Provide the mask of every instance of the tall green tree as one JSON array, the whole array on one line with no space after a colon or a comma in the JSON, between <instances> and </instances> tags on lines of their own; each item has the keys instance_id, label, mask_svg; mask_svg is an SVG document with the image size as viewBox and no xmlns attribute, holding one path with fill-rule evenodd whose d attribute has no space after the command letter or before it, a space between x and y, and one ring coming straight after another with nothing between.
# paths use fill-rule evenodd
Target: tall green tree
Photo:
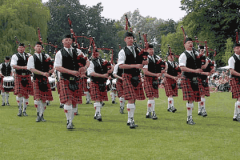
<instances>
[{"instance_id":1,"label":"tall green tree","mask_svg":"<svg viewBox=\"0 0 240 160\"><path fill-rule=\"evenodd\" d=\"M43 5L40 0L2 0L0 3L0 38L1 36L0 43L0 60L2 61L6 55L11 55L17 51L17 46L14 37L17 36L18 40L23 43L28 44L34 45L38 40L37 31L37 27L41 27L41 33L45 38L47 34L47 21L49 20L50 16L48 8Z\"/></svg>"},{"instance_id":2,"label":"tall green tree","mask_svg":"<svg viewBox=\"0 0 240 160\"><path fill-rule=\"evenodd\" d=\"M201 1L195 0L181 0L182 7L181 5L182 10L184 10L189 14L183 18L183 24L190 37L197 35L201 41L207 40L209 48L216 48L218 53L216 57L217 63L218 66L225 65L222 60L225 53L225 43L228 38L232 38L232 41L235 37L235 32L234 34L235 29L239 29L239 19L240 5L240 1L224 0L215 1L211 0L205 0Z\"/></svg>"},{"instance_id":3,"label":"tall green tree","mask_svg":"<svg viewBox=\"0 0 240 160\"><path fill-rule=\"evenodd\" d=\"M225 55L223 57L223 62L226 64L228 64L228 60L233 54L234 53L233 48L234 43L233 42L231 38L228 38L226 42L226 46Z\"/></svg>"}]
</instances>

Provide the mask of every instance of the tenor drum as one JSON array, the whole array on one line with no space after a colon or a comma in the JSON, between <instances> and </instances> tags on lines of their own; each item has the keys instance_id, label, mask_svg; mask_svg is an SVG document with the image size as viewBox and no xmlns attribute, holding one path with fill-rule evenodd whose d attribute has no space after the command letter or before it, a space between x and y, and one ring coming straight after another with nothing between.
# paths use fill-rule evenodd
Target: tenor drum
<instances>
[{"instance_id":1,"label":"tenor drum","mask_svg":"<svg viewBox=\"0 0 240 160\"><path fill-rule=\"evenodd\" d=\"M11 76L6 76L8 77L4 77L3 80L3 88L11 88L9 89L14 88L14 78Z\"/></svg>"},{"instance_id":2,"label":"tenor drum","mask_svg":"<svg viewBox=\"0 0 240 160\"><path fill-rule=\"evenodd\" d=\"M49 82L51 89L51 90L55 90L56 85L55 82L56 82L55 78L49 77L48 78Z\"/></svg>"}]
</instances>

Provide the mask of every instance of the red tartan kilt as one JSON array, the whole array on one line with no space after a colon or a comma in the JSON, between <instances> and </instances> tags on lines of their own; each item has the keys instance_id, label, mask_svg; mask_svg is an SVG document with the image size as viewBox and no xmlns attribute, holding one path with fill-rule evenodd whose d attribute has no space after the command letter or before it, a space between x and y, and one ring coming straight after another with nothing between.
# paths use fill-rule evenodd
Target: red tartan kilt
<instances>
[{"instance_id":1,"label":"red tartan kilt","mask_svg":"<svg viewBox=\"0 0 240 160\"><path fill-rule=\"evenodd\" d=\"M240 96L240 84L237 83L239 83L238 78L230 78L230 82L229 80L230 83L232 95L232 98L236 99L234 98L238 99Z\"/></svg>"},{"instance_id":2,"label":"red tartan kilt","mask_svg":"<svg viewBox=\"0 0 240 160\"><path fill-rule=\"evenodd\" d=\"M178 96L178 86L176 80L175 80L171 78L165 77L164 80L164 84L165 92L167 97L172 96ZM176 84L176 86L173 90L172 88L172 84Z\"/></svg>"},{"instance_id":3,"label":"red tartan kilt","mask_svg":"<svg viewBox=\"0 0 240 160\"><path fill-rule=\"evenodd\" d=\"M3 92L13 92L14 90L14 88L4 88L3 85L3 78L5 77L2 77L0 83L0 90Z\"/></svg>"},{"instance_id":4,"label":"red tartan kilt","mask_svg":"<svg viewBox=\"0 0 240 160\"><path fill-rule=\"evenodd\" d=\"M87 87L87 78L83 78L82 80L83 90L84 92L88 92L89 90Z\"/></svg>"},{"instance_id":5,"label":"red tartan kilt","mask_svg":"<svg viewBox=\"0 0 240 160\"><path fill-rule=\"evenodd\" d=\"M60 80L60 102L64 104L69 101L72 101L72 104L82 104L82 95L83 97L82 89L82 85L80 80L75 83L79 83L78 84L79 89L74 91L74 92L69 89L69 80L64 80L62 77Z\"/></svg>"},{"instance_id":6,"label":"red tartan kilt","mask_svg":"<svg viewBox=\"0 0 240 160\"><path fill-rule=\"evenodd\" d=\"M182 77L181 84L183 96L183 100L190 101L194 101L198 102L201 101L200 91L199 90L197 91L193 91L191 85L190 80L188 78ZM198 77L198 81L200 80Z\"/></svg>"},{"instance_id":7,"label":"red tartan kilt","mask_svg":"<svg viewBox=\"0 0 240 160\"><path fill-rule=\"evenodd\" d=\"M131 84L131 80L132 76L131 74L127 74L125 73L122 75L123 79L123 96L125 100L145 100L145 96L144 93L141 79L140 75L138 76L140 81L140 82L137 87L135 87Z\"/></svg>"},{"instance_id":8,"label":"red tartan kilt","mask_svg":"<svg viewBox=\"0 0 240 160\"><path fill-rule=\"evenodd\" d=\"M90 90L91 100L96 101L108 101L107 89L107 85L104 92L100 92L99 87L99 85L91 81L90 84Z\"/></svg>"},{"instance_id":9,"label":"red tartan kilt","mask_svg":"<svg viewBox=\"0 0 240 160\"><path fill-rule=\"evenodd\" d=\"M33 88L33 82L31 80L31 76L29 75L23 75L25 76L21 75L15 74L14 91L14 95L18 95L20 94L27 98L29 98L29 95L33 96L34 95ZM26 84L26 87L22 86L21 80L22 76L23 78L27 78L28 82L29 82L27 86Z\"/></svg>"},{"instance_id":10,"label":"red tartan kilt","mask_svg":"<svg viewBox=\"0 0 240 160\"><path fill-rule=\"evenodd\" d=\"M209 86L205 87L202 85L202 79L200 79L199 82L200 95L202 96L203 95L208 97L209 95L210 97ZM207 86L208 84L208 79L206 80L207 82Z\"/></svg>"},{"instance_id":11,"label":"red tartan kilt","mask_svg":"<svg viewBox=\"0 0 240 160\"><path fill-rule=\"evenodd\" d=\"M47 84L48 90L45 92L44 92L39 89L38 80L38 79L34 80L33 80L34 96L34 100L40 99L40 100L44 101L44 102L48 100L49 101L53 101L53 98L51 89L48 79L47 80Z\"/></svg>"},{"instance_id":12,"label":"red tartan kilt","mask_svg":"<svg viewBox=\"0 0 240 160\"><path fill-rule=\"evenodd\" d=\"M144 88L146 95L148 98L151 97L159 98L159 94L158 89L154 89L152 84L153 82L153 77L149 77L145 76L144 79Z\"/></svg>"},{"instance_id":13,"label":"red tartan kilt","mask_svg":"<svg viewBox=\"0 0 240 160\"><path fill-rule=\"evenodd\" d=\"M118 78L116 84L116 88L118 95L119 98L123 96L123 81L122 80Z\"/></svg>"}]
</instances>

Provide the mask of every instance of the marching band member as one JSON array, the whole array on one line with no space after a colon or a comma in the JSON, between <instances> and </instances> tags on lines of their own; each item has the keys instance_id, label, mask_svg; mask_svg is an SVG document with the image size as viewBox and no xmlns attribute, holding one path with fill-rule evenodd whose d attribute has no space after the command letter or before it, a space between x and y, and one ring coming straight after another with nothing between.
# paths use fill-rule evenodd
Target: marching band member
<instances>
[{"instance_id":1,"label":"marching band member","mask_svg":"<svg viewBox=\"0 0 240 160\"><path fill-rule=\"evenodd\" d=\"M192 125L196 124L195 123L193 120L192 115L192 110L194 106L193 102L195 101L198 102L201 100L200 93L199 85L199 81L198 74L200 74L203 72L202 69L198 69L197 67L196 56L200 55L199 54L197 51L193 50L193 43L191 38L186 38L184 45L184 46L186 50L180 55L179 60L179 65L183 73L182 74L183 76L181 81L183 97L183 100L188 101L186 104L187 110L187 124Z\"/></svg>"},{"instance_id":2,"label":"marching band member","mask_svg":"<svg viewBox=\"0 0 240 160\"><path fill-rule=\"evenodd\" d=\"M15 70L16 72L14 78L15 76L14 89L14 95L17 95L16 98L18 104L19 110L18 116L27 116L26 111L26 107L27 109L29 95L33 95L33 85L31 81L31 73L28 69L27 71L27 64L28 60L31 55L31 54L23 52L25 51L25 46L23 43L19 43L18 49L18 53L14 54L12 57L11 61L11 65ZM22 103L23 105L23 111L22 108Z\"/></svg>"},{"instance_id":3,"label":"marching band member","mask_svg":"<svg viewBox=\"0 0 240 160\"><path fill-rule=\"evenodd\" d=\"M129 125L131 129L137 127L137 126L134 121L134 114L136 106L135 105L135 101L138 100L145 100L145 98L142 84L140 74L140 70L138 70L143 68L143 65L147 65L147 61L137 62L137 57L139 52L137 49L137 47L133 46L134 39L133 38L133 33L129 32L127 32L126 31L124 40L127 46L122 49L121 49L118 55L118 64L120 69L124 69L124 72L122 76L123 78L123 88L124 88L123 92L123 96L125 100L128 100L127 108L128 112L128 118L127 125Z\"/></svg>"},{"instance_id":4,"label":"marching band member","mask_svg":"<svg viewBox=\"0 0 240 160\"><path fill-rule=\"evenodd\" d=\"M124 112L125 100L123 96L123 83L122 79L123 80L122 76L123 72L123 69L120 69L118 64L117 63L114 67L113 76L117 78L116 86L117 94L119 98L120 102L120 113L123 114Z\"/></svg>"},{"instance_id":5,"label":"marching band member","mask_svg":"<svg viewBox=\"0 0 240 160\"><path fill-rule=\"evenodd\" d=\"M212 70L210 65L208 61L209 60L205 60L205 61L201 67L201 70L202 68L204 72L200 75L199 74L200 81L199 85L200 91L201 100L202 101L198 102L198 115L205 117L207 116L207 115L205 104L205 100L206 102L205 96L209 97L210 95L209 87L208 83L208 79L207 76L210 75L210 71ZM204 46L199 46L200 52L201 55L202 53L205 58L204 53ZM200 59L201 61L201 58Z\"/></svg>"},{"instance_id":6,"label":"marching band member","mask_svg":"<svg viewBox=\"0 0 240 160\"><path fill-rule=\"evenodd\" d=\"M36 122L40 122L40 121L44 122L46 121L43 116L44 112L46 108L46 102L47 100L52 101L53 99L50 85L48 79L49 75L53 72L53 68L51 71L49 68L49 66L46 60L50 57L43 53L41 53L42 49L42 45L41 42L37 42L34 48L35 50L35 52L33 56L29 57L29 59L27 65L27 69L31 71L33 74L33 82L34 94L35 106L37 109L37 117Z\"/></svg>"},{"instance_id":7,"label":"marching band member","mask_svg":"<svg viewBox=\"0 0 240 160\"><path fill-rule=\"evenodd\" d=\"M235 103L235 107L234 112L233 121L237 121L240 122L240 43L236 43L234 46L234 55L230 57L228 61L228 65L230 68L231 77L230 80L230 84L231 88L232 96L233 99L237 99L237 101Z\"/></svg>"},{"instance_id":8,"label":"marching band member","mask_svg":"<svg viewBox=\"0 0 240 160\"><path fill-rule=\"evenodd\" d=\"M62 41L64 48L63 48L57 52L56 57L55 55L54 67L57 71L61 72L60 85L60 102L65 105L64 106L64 111L66 115L67 121L67 129L73 129L73 123L74 114L76 111L76 105L78 104L82 104L82 84L80 84L80 74L81 72L85 72L87 67L89 64L88 60L85 67L81 67L78 65L77 58L79 55L83 55L83 53L78 49L72 47L73 42L71 38L71 35L65 35Z\"/></svg>"},{"instance_id":9,"label":"marching band member","mask_svg":"<svg viewBox=\"0 0 240 160\"><path fill-rule=\"evenodd\" d=\"M1 77L0 83L0 87L2 98L2 106L5 106L5 96L6 98L6 105L10 105L9 102L9 92L11 92L14 90L11 88L4 88L3 85L3 78L7 76L12 76L13 74L12 67L10 65L10 57L8 56L6 56L4 60L5 62L1 64L0 65L0 79Z\"/></svg>"},{"instance_id":10,"label":"marching band member","mask_svg":"<svg viewBox=\"0 0 240 160\"><path fill-rule=\"evenodd\" d=\"M158 83L158 77L162 76L160 75L162 74L157 72L157 68L158 66L156 64L160 58L159 56L155 55L154 54L154 49L152 44L149 44L149 47L147 51L149 53L148 58L148 65L144 65L143 70L145 75L144 80L144 88L147 98L148 96L147 109L146 118L151 118L154 120L155 120L159 117L156 116L155 109L155 102L154 98L159 98ZM151 115L152 112L152 117Z\"/></svg>"},{"instance_id":11,"label":"marching band member","mask_svg":"<svg viewBox=\"0 0 240 160\"><path fill-rule=\"evenodd\" d=\"M166 63L166 68L165 66L166 71L164 75L165 75L164 80L164 85L166 95L168 98L168 111L173 113L177 111L177 110L174 106L174 101L173 97L177 97L178 95L178 90L177 81L179 77L178 78L178 74L176 68L177 67L175 62L174 61L174 54L169 52L168 51L167 56L168 61Z\"/></svg>"},{"instance_id":12,"label":"marching band member","mask_svg":"<svg viewBox=\"0 0 240 160\"><path fill-rule=\"evenodd\" d=\"M112 71L112 69L107 71L107 70L102 69L104 68L104 63L99 54L99 52L96 48L95 52L93 52L92 56L92 60L90 61L90 65L88 69L88 75L92 76L91 77L90 87L90 91L91 99L96 102L94 104L95 112L94 119L99 120L97 121L102 121L101 110L101 109L103 105L103 101L108 101L107 90L106 85L106 81L108 77L109 73L113 72Z\"/></svg>"}]
</instances>

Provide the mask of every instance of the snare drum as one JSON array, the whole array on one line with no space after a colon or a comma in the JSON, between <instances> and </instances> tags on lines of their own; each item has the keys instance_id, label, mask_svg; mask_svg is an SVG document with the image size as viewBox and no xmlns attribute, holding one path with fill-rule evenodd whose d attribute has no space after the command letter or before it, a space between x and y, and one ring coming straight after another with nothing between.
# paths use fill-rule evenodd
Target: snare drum
<instances>
[{"instance_id":1,"label":"snare drum","mask_svg":"<svg viewBox=\"0 0 240 160\"><path fill-rule=\"evenodd\" d=\"M4 77L3 80L3 88L14 88L14 77L10 76L6 76L8 77Z\"/></svg>"},{"instance_id":2,"label":"snare drum","mask_svg":"<svg viewBox=\"0 0 240 160\"><path fill-rule=\"evenodd\" d=\"M48 77L49 85L50 83L51 90L55 90L56 85L55 84L56 80L54 79L56 78Z\"/></svg>"}]
</instances>

